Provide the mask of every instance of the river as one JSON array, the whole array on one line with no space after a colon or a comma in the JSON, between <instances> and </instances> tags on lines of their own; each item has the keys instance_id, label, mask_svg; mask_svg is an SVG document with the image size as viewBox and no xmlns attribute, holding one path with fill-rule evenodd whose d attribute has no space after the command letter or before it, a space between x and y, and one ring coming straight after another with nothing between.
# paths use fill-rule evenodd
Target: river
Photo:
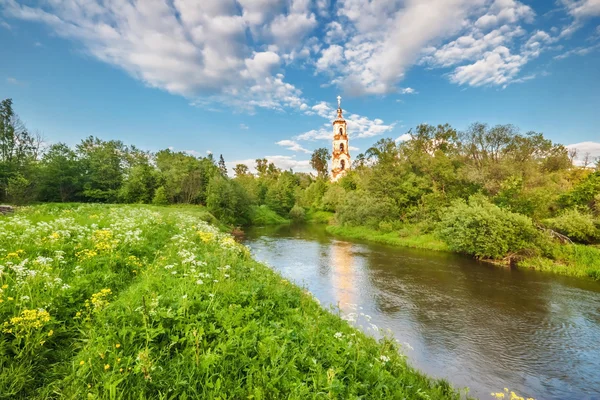
<instances>
[{"instance_id":1,"label":"river","mask_svg":"<svg viewBox=\"0 0 600 400\"><path fill-rule=\"evenodd\" d=\"M491 398L490 393L507 387L523 396L530 396L539 399L575 399L600 398L600 283L531 271L511 270L475 261L469 258L452 254L392 247L335 238L327 234L323 225L253 228L246 232L245 244L250 247L255 258L266 263L285 277L305 287L317 297L323 306L338 305L343 314L357 319L355 325L376 336L387 330L399 341L411 364L431 376L446 378L456 387L469 387L471 395L484 399Z\"/></svg>"}]
</instances>

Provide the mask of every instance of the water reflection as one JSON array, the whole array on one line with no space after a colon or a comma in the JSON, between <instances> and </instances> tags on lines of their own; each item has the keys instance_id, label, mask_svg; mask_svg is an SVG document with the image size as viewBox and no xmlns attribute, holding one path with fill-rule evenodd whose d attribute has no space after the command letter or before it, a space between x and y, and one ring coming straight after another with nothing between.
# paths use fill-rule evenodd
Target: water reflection
<instances>
[{"instance_id":1,"label":"water reflection","mask_svg":"<svg viewBox=\"0 0 600 400\"><path fill-rule=\"evenodd\" d=\"M249 232L248 242L257 258L266 261L285 276L305 286L325 304L339 305L346 312L354 311L352 304L361 306L363 312L372 316L375 324L384 328L390 328L400 342L410 344L406 351L413 365L432 375L447 378L457 386L469 386L475 395L489 399L489 393L508 386L523 394L541 399L600 398L600 285L593 282L564 278L526 271L506 270L450 254L400 249L333 239L326 235L323 227L307 227L287 227Z\"/></svg>"},{"instance_id":2,"label":"water reflection","mask_svg":"<svg viewBox=\"0 0 600 400\"><path fill-rule=\"evenodd\" d=\"M348 305L354 304L357 300L355 295L356 285L354 277L356 270L353 265L352 244L348 242L336 241L331 244L331 250L329 254L329 264L332 268L331 279L335 297L342 308Z\"/></svg>"}]
</instances>

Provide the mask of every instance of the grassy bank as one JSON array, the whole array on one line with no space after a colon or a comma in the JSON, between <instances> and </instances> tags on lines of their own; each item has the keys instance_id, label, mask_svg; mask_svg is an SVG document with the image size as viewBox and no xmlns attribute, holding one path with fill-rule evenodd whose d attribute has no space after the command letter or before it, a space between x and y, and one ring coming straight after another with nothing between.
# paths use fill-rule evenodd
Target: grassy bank
<instances>
[{"instance_id":1,"label":"grassy bank","mask_svg":"<svg viewBox=\"0 0 600 400\"><path fill-rule=\"evenodd\" d=\"M437 238L432 234L425 234L419 233L417 229L408 229L404 231L399 231L383 232L373 229L365 227L351 227L335 225L331 225L326 228L329 233L351 239L365 240L390 245L406 247L439 251L450 251L445 243Z\"/></svg>"},{"instance_id":2,"label":"grassy bank","mask_svg":"<svg viewBox=\"0 0 600 400\"><path fill-rule=\"evenodd\" d=\"M76 205L64 206L44 205L23 209L13 216L0 217L0 316L0 398L159 398L163 399L314 398L460 398L445 381L434 381L411 368L390 341L376 342L333 314L323 310L313 297L250 257L247 249L203 220L209 218L189 209L127 206Z\"/></svg>"},{"instance_id":3,"label":"grassy bank","mask_svg":"<svg viewBox=\"0 0 600 400\"><path fill-rule=\"evenodd\" d=\"M265 205L259 206L252 206L250 209L250 219L251 225L256 226L276 225L287 224L291 222L290 220L283 217L278 214L274 211L269 208Z\"/></svg>"},{"instance_id":4,"label":"grassy bank","mask_svg":"<svg viewBox=\"0 0 600 400\"><path fill-rule=\"evenodd\" d=\"M600 281L600 248L575 244L569 245L554 244L548 251L547 256L539 256L522 259L517 263L517 267L553 273L561 275L588 278ZM328 232L334 235L350 239L356 239L396 246L441 251L451 251L447 245L433 234L422 234L416 226L408 226L402 231L385 232L365 227L350 227L335 225L331 225L326 228ZM500 265L507 265L507 261L497 260L491 262Z\"/></svg>"}]
</instances>

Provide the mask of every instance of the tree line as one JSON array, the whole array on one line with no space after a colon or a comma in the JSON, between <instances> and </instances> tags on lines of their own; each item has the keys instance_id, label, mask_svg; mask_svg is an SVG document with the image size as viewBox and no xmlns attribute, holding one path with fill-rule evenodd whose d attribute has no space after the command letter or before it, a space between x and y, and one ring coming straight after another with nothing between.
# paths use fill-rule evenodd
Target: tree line
<instances>
[{"instance_id":1,"label":"tree line","mask_svg":"<svg viewBox=\"0 0 600 400\"><path fill-rule=\"evenodd\" d=\"M577 154L535 132L520 133L513 125L490 126L476 122L461 133L447 124L435 126L423 124L408 132L410 139L402 142L382 138L365 152L356 157L348 174L333 185L328 178L328 162L332 157L326 148L316 149L309 161L316 175L280 169L265 159L256 159L256 173L251 173L247 165L239 164L233 168L234 177L230 179L223 157L198 157L167 149L151 153L115 140L106 141L93 137L86 138L73 148L63 143L52 144L42 151L39 138L29 132L13 110L12 101L7 98L0 105L0 201L20 204L32 202L105 202L206 205L222 222L235 225L251 224L259 213L273 213L280 217L302 220L308 215L323 211L334 213L337 224L364 226L379 230L398 230L407 225L417 225L424 231L436 231L450 241L459 237L458 231L468 231L469 227L460 224L482 225L482 221L494 221L493 231L509 230L520 238L518 244L506 245L502 255L521 248L530 238L516 231L530 232L529 226L558 233L570 240L597 244L600 240L600 161L587 158L584 168L573 164ZM490 250L460 249L481 256L499 256ZM525 226L519 219L526 218Z\"/></svg>"}]
</instances>

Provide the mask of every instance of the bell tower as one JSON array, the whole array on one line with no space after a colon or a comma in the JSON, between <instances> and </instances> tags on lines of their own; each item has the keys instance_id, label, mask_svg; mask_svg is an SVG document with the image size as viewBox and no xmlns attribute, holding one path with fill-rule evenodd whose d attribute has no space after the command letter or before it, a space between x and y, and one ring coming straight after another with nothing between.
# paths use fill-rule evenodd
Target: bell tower
<instances>
[{"instance_id":1,"label":"bell tower","mask_svg":"<svg viewBox=\"0 0 600 400\"><path fill-rule=\"evenodd\" d=\"M345 120L342 115L341 98L339 95L337 98L338 101L337 116L333 123L333 144L331 181L335 182L347 173L351 166L351 161L349 153L349 143L347 133L347 125Z\"/></svg>"}]
</instances>

